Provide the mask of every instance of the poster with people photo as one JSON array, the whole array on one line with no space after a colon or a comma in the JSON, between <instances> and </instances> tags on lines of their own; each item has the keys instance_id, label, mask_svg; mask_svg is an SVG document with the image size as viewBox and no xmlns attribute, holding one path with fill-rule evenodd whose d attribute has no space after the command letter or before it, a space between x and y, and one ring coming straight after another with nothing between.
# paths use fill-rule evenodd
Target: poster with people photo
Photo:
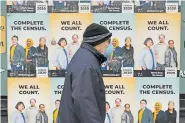
<instances>
[{"instance_id":1,"label":"poster with people photo","mask_svg":"<svg viewBox=\"0 0 185 123\"><path fill-rule=\"evenodd\" d=\"M50 108L50 83L50 79L46 78L9 78L8 81L8 119L9 123L51 123Z\"/></svg>"},{"instance_id":2,"label":"poster with people photo","mask_svg":"<svg viewBox=\"0 0 185 123\"><path fill-rule=\"evenodd\" d=\"M135 42L136 25L136 21L135 14L130 14L110 13L106 14L98 13L97 14L93 14L93 22L97 23L106 27L107 27L112 34L111 41L112 46L113 44L114 50L111 55L107 60L106 62L102 64L103 75L106 76L110 76L121 77L121 69L131 70L131 73L127 73L132 77L133 77L133 71L135 67L135 59L134 61L135 52L136 40ZM127 74L124 74L124 76L127 76Z\"/></svg>"},{"instance_id":3,"label":"poster with people photo","mask_svg":"<svg viewBox=\"0 0 185 123\"><path fill-rule=\"evenodd\" d=\"M91 12L94 13L122 13L124 9L121 8L123 8L122 4L125 3L132 3L132 4L128 4L127 6L128 8L128 5L131 5L131 9L133 9L132 6L133 3L134 6L134 0L92 0L91 5ZM130 9L129 7L128 9Z\"/></svg>"},{"instance_id":4,"label":"poster with people photo","mask_svg":"<svg viewBox=\"0 0 185 123\"><path fill-rule=\"evenodd\" d=\"M49 48L48 50L49 36L49 15L47 14L29 14L23 13L25 14L12 13L14 14L9 14L7 17L7 50L8 48L7 52L8 58L7 56L8 66L8 76L11 77L33 77L38 76L36 77L42 76L47 77L48 75L48 62L49 64L48 56Z\"/></svg>"},{"instance_id":5,"label":"poster with people photo","mask_svg":"<svg viewBox=\"0 0 185 123\"><path fill-rule=\"evenodd\" d=\"M79 0L49 0L48 3L48 12L51 13L78 13L79 6L78 8L78 6Z\"/></svg>"},{"instance_id":6,"label":"poster with people photo","mask_svg":"<svg viewBox=\"0 0 185 123\"><path fill-rule=\"evenodd\" d=\"M150 123L155 123L153 122L162 123L179 123L179 78L161 78L157 77L153 78L152 79L147 77L143 78L140 77L136 79L136 87L137 93L136 95L137 103L136 107L137 111L137 118L136 122L145 123L143 122Z\"/></svg>"},{"instance_id":7,"label":"poster with people photo","mask_svg":"<svg viewBox=\"0 0 185 123\"><path fill-rule=\"evenodd\" d=\"M136 67L136 71L134 76L139 77L177 77L177 72L180 68L180 17L180 13L167 13L169 14L161 13L162 14L156 13L150 14L144 13L146 14L136 14L136 32L137 46L135 49L135 59Z\"/></svg>"},{"instance_id":8,"label":"poster with people photo","mask_svg":"<svg viewBox=\"0 0 185 123\"><path fill-rule=\"evenodd\" d=\"M110 77L108 78L104 77L105 88L106 100L106 113L105 122L103 123L135 123L137 122L136 99L136 78L116 78Z\"/></svg>"},{"instance_id":9,"label":"poster with people photo","mask_svg":"<svg viewBox=\"0 0 185 123\"><path fill-rule=\"evenodd\" d=\"M50 115L53 122L53 123L57 123L57 117L59 112L59 108L61 99L62 91L63 91L65 78L53 78L49 79L51 80L51 108Z\"/></svg>"},{"instance_id":10,"label":"poster with people photo","mask_svg":"<svg viewBox=\"0 0 185 123\"><path fill-rule=\"evenodd\" d=\"M87 26L92 23L92 15L90 14L74 14L76 13L66 14L68 13L58 14L53 13L51 14L50 15L50 39L51 41L49 45L50 52L49 53L49 62L50 60L49 67L50 71L49 76L54 77L58 77L65 76L65 71L67 68L69 63L73 56L79 48L83 39L83 34ZM76 63L79 64L81 63Z\"/></svg>"},{"instance_id":11,"label":"poster with people photo","mask_svg":"<svg viewBox=\"0 0 185 123\"><path fill-rule=\"evenodd\" d=\"M7 13L47 13L47 1L49 0L8 0L7 3Z\"/></svg>"}]
</instances>

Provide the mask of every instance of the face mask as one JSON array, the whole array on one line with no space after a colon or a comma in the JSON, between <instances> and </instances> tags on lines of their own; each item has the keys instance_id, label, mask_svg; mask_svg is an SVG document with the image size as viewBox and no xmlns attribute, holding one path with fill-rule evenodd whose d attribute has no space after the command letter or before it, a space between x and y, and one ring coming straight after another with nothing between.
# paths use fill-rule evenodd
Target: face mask
<instances>
[{"instance_id":1,"label":"face mask","mask_svg":"<svg viewBox=\"0 0 185 123\"><path fill-rule=\"evenodd\" d=\"M106 50L104 54L105 57L108 58L110 57L114 49L113 45L111 44L110 43Z\"/></svg>"}]
</instances>

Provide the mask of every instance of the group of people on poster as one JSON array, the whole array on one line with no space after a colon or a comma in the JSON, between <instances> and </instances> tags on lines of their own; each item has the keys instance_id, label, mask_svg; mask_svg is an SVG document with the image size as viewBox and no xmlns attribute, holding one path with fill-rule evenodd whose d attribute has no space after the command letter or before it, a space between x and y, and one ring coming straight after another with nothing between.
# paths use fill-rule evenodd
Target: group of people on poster
<instances>
[{"instance_id":1,"label":"group of people on poster","mask_svg":"<svg viewBox=\"0 0 185 123\"><path fill-rule=\"evenodd\" d=\"M177 113L175 109L175 104L173 101L169 101L168 104L168 109L165 111L162 110L162 105L160 102L156 102L154 106L154 109L153 114L151 110L147 108L147 100L144 99L140 101L140 108L141 108L138 112L138 123L176 123ZM110 108L110 105L107 101L106 104L106 114L105 123L134 123L136 122L134 118L135 117L132 113L130 109L131 108L130 104L125 104L123 109L121 103L122 103L120 98L117 98L115 101L116 106L112 108Z\"/></svg>"},{"instance_id":2,"label":"group of people on poster","mask_svg":"<svg viewBox=\"0 0 185 123\"><path fill-rule=\"evenodd\" d=\"M58 46L55 50L52 58L52 62L53 66L57 69L55 70L66 70L69 63L73 56L79 48L80 46L79 38L77 34L74 34L72 37L72 41L73 39L72 43L68 44L68 40L67 42L66 38L60 38L58 42Z\"/></svg>"},{"instance_id":3,"label":"group of people on poster","mask_svg":"<svg viewBox=\"0 0 185 123\"><path fill-rule=\"evenodd\" d=\"M167 45L165 42L165 35L161 34L160 36L159 34L159 43L158 43L154 45L154 42L152 38L147 38L144 42L145 47L141 50L139 57L139 62L138 60L139 65L142 70L165 70L166 67L170 67L177 68L178 66L177 56L177 52L174 46L174 40L169 40ZM120 67L135 67L135 62L138 62L134 60L134 48L132 45L132 41L131 37L126 37L125 42L125 46L122 47L122 49L119 45L119 41L120 42L118 38L113 38L112 43L113 47L114 45L114 50L110 58L111 59L108 59L107 63L102 64L102 70L114 70L118 71L122 68Z\"/></svg>"},{"instance_id":4,"label":"group of people on poster","mask_svg":"<svg viewBox=\"0 0 185 123\"><path fill-rule=\"evenodd\" d=\"M49 123L48 120L48 115L45 110L45 105L40 103L39 108L37 108L36 103L36 99L31 99L30 102L30 107L29 107L25 109L25 104L22 102L18 102L15 107L16 109L16 111L15 111L11 114L10 123ZM56 100L55 103L55 110L53 112L53 123L57 123L57 118L60 104L60 100Z\"/></svg>"},{"instance_id":5,"label":"group of people on poster","mask_svg":"<svg viewBox=\"0 0 185 123\"><path fill-rule=\"evenodd\" d=\"M22 102L18 102L15 107L16 109L16 111L15 111L11 114L10 123L48 123L48 116L45 111L45 106L44 104L40 104L38 109L36 105L36 99L31 99L30 102L30 107L29 107L25 109L25 104Z\"/></svg>"},{"instance_id":6,"label":"group of people on poster","mask_svg":"<svg viewBox=\"0 0 185 123\"><path fill-rule=\"evenodd\" d=\"M165 42L165 35L161 34L160 36L159 34L159 43L158 43L154 45L154 42L152 38L147 38L144 42L145 47L142 50L140 54L139 60L139 64L143 71L144 70L165 70L165 67L171 67L176 68L178 67L177 56L177 52L174 46L174 40L169 40L168 42L168 46ZM154 46L154 47L151 46L155 45Z\"/></svg>"},{"instance_id":7,"label":"group of people on poster","mask_svg":"<svg viewBox=\"0 0 185 123\"><path fill-rule=\"evenodd\" d=\"M19 40L18 36L13 35L12 40L12 45L10 48L10 60L11 70L13 71L22 70L29 71L36 70L36 67L48 67L49 62L48 57L48 48L46 45L46 38L42 36L39 40L39 46L35 47L34 48L34 43L33 39L29 38L27 38L25 42L26 44L24 47L19 44L18 41ZM141 50L139 57L139 62L138 60L139 65L142 70L165 70L165 67L170 67L177 68L178 66L177 56L177 52L174 46L175 41L173 40L169 40L167 45L165 42L165 35L161 34L160 36L159 34L159 41L158 43L154 45L154 42L152 38L147 38L144 42L145 47ZM134 48L132 45L132 38L130 37L126 37L125 40L125 45L122 47L119 46L120 40L117 38L113 38L111 42L114 48L114 50L111 55L106 62L102 64L102 70L110 70L117 71L121 70L121 67L130 67L134 68L137 61L134 60ZM57 70L66 70L70 61L80 46L79 38L77 34L73 34L75 35L72 35L72 43L68 44L68 41L63 37L58 40L58 46L54 51L54 53L52 57L52 64L55 68Z\"/></svg>"},{"instance_id":8,"label":"group of people on poster","mask_svg":"<svg viewBox=\"0 0 185 123\"><path fill-rule=\"evenodd\" d=\"M36 69L36 67L48 67L48 62L49 64L48 57L48 47L46 45L46 38L44 37L40 37L39 42L39 46L35 47L34 48L34 43L33 39L29 38L27 38L25 42L25 46L21 46L18 42L19 41L19 37L15 35L11 37L12 41L12 44L10 48L10 62L11 70L14 71L24 70L27 71L31 71Z\"/></svg>"},{"instance_id":9,"label":"group of people on poster","mask_svg":"<svg viewBox=\"0 0 185 123\"><path fill-rule=\"evenodd\" d=\"M38 47L34 47L34 43L33 39L29 38L27 38L25 42L26 44L25 48L18 43L19 37L14 35L12 38L12 45L10 48L10 60L11 70L13 71L17 71L24 70L29 72L30 71L36 70L36 67L48 67L49 62L48 57L48 48L46 45L46 39L45 37L41 37L39 40L39 45ZM80 46L78 34L74 34L72 37L72 43L68 44L68 41L64 38L60 38L57 44L58 44L58 46L55 50L51 60L52 64L56 69L57 70L66 70L69 63L73 56L76 52Z\"/></svg>"},{"instance_id":10,"label":"group of people on poster","mask_svg":"<svg viewBox=\"0 0 185 123\"><path fill-rule=\"evenodd\" d=\"M114 48L114 51L113 51L111 56L110 57L107 61L106 63L102 64L102 70L109 70L118 71L122 68L120 67L134 67L134 49L131 43L132 43L132 41L131 37L126 37L125 40L125 46L122 47L122 49L119 45L120 42L118 38L113 38L112 40L112 44Z\"/></svg>"}]
</instances>

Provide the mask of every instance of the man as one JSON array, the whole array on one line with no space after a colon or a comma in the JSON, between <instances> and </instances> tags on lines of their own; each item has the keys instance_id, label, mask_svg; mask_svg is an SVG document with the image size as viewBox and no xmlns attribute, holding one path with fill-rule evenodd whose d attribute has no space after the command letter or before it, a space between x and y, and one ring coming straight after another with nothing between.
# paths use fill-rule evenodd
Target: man
<instances>
[{"instance_id":1,"label":"man","mask_svg":"<svg viewBox=\"0 0 185 123\"><path fill-rule=\"evenodd\" d=\"M175 105L176 104L172 101L169 101L168 106L168 110L165 111L165 114L167 119L167 123L178 123L176 122L177 118L177 112L174 107Z\"/></svg>"},{"instance_id":2,"label":"man","mask_svg":"<svg viewBox=\"0 0 185 123\"><path fill-rule=\"evenodd\" d=\"M26 109L25 113L28 121L28 123L35 123L36 119L36 116L39 111L37 107L36 106L36 99L31 99L30 102L31 106L30 107Z\"/></svg>"},{"instance_id":3,"label":"man","mask_svg":"<svg viewBox=\"0 0 185 123\"><path fill-rule=\"evenodd\" d=\"M12 71L16 71L23 70L24 58L24 48L20 45L18 43L18 36L15 36L15 34L12 38L12 46L10 48L10 61L11 69Z\"/></svg>"},{"instance_id":4,"label":"man","mask_svg":"<svg viewBox=\"0 0 185 123\"><path fill-rule=\"evenodd\" d=\"M55 106L56 108L53 112L53 123L57 123L57 118L59 110L60 102L60 100L56 100L55 102Z\"/></svg>"},{"instance_id":5,"label":"man","mask_svg":"<svg viewBox=\"0 0 185 123\"><path fill-rule=\"evenodd\" d=\"M125 110L123 114L122 113L121 123L134 123L134 118L130 110L130 104L125 104Z\"/></svg>"},{"instance_id":6,"label":"man","mask_svg":"<svg viewBox=\"0 0 185 123\"><path fill-rule=\"evenodd\" d=\"M124 110L121 106L121 99L117 98L115 101L116 106L115 107L111 109L112 123L121 123L121 116Z\"/></svg>"},{"instance_id":7,"label":"man","mask_svg":"<svg viewBox=\"0 0 185 123\"><path fill-rule=\"evenodd\" d=\"M154 123L153 120L153 116L151 110L150 110L146 107L147 103L148 102L144 99L140 101L140 104L141 108L138 113L138 123Z\"/></svg>"},{"instance_id":8,"label":"man","mask_svg":"<svg viewBox=\"0 0 185 123\"><path fill-rule=\"evenodd\" d=\"M46 45L46 41L45 37L40 37L39 42L39 46L37 48L37 67L48 67L48 62L49 64L48 57L48 47Z\"/></svg>"},{"instance_id":9,"label":"man","mask_svg":"<svg viewBox=\"0 0 185 123\"><path fill-rule=\"evenodd\" d=\"M168 42L169 46L165 53L165 67L178 67L177 57L177 53L174 47L174 41L173 40L169 40Z\"/></svg>"},{"instance_id":10,"label":"man","mask_svg":"<svg viewBox=\"0 0 185 123\"><path fill-rule=\"evenodd\" d=\"M30 102L31 106L30 107L26 109L25 113L28 121L28 123L35 123L36 119L36 116L39 111L37 107L36 106L36 100L35 99L31 99Z\"/></svg>"},{"instance_id":11,"label":"man","mask_svg":"<svg viewBox=\"0 0 185 123\"><path fill-rule=\"evenodd\" d=\"M79 38L77 34L75 34L72 36L73 42L71 44L70 43L68 47L69 51L69 59L71 60L73 56L79 48L80 47Z\"/></svg>"},{"instance_id":12,"label":"man","mask_svg":"<svg viewBox=\"0 0 185 123\"><path fill-rule=\"evenodd\" d=\"M60 104L58 119L57 123L104 123L106 111L105 108L106 103L105 100L105 88L102 76L101 69L101 64L107 60L105 56L109 56L113 50L113 48L108 51L105 50L110 46L110 37L113 35L105 27L98 24L92 23L94 24L89 25L85 31L83 35L83 40L82 44L80 48L73 57L68 67L67 74L65 80L64 88Z\"/></svg>"},{"instance_id":13,"label":"man","mask_svg":"<svg viewBox=\"0 0 185 123\"><path fill-rule=\"evenodd\" d=\"M48 123L48 117L46 113L45 112L45 105L44 104L40 104L39 107L40 110L39 111L37 115L36 116L36 123Z\"/></svg>"},{"instance_id":14,"label":"man","mask_svg":"<svg viewBox=\"0 0 185 123\"><path fill-rule=\"evenodd\" d=\"M154 108L155 106L155 109L153 113L154 121L154 123L166 123L166 120L165 113L166 112L162 111L162 104L160 102L156 102Z\"/></svg>"},{"instance_id":15,"label":"man","mask_svg":"<svg viewBox=\"0 0 185 123\"><path fill-rule=\"evenodd\" d=\"M156 69L159 70L165 70L165 51L166 51L168 47L165 42L165 37L162 33L160 36L159 34L159 43L154 46L154 50L156 59L157 65Z\"/></svg>"}]
</instances>

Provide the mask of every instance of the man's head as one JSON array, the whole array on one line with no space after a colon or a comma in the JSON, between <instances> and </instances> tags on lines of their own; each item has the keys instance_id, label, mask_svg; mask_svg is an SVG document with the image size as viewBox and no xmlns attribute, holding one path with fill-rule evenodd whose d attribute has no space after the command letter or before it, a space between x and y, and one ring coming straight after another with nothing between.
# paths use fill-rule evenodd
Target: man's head
<instances>
[{"instance_id":1,"label":"man's head","mask_svg":"<svg viewBox=\"0 0 185 123\"><path fill-rule=\"evenodd\" d=\"M121 99L119 98L118 97L115 101L116 107L120 107L121 105Z\"/></svg>"},{"instance_id":2,"label":"man's head","mask_svg":"<svg viewBox=\"0 0 185 123\"><path fill-rule=\"evenodd\" d=\"M175 103L173 101L169 101L168 106L169 109L171 110L175 109L174 108Z\"/></svg>"},{"instance_id":3,"label":"man's head","mask_svg":"<svg viewBox=\"0 0 185 123\"><path fill-rule=\"evenodd\" d=\"M168 43L170 48L174 48L174 41L173 40L169 40Z\"/></svg>"},{"instance_id":4,"label":"man's head","mask_svg":"<svg viewBox=\"0 0 185 123\"><path fill-rule=\"evenodd\" d=\"M12 39L12 45L17 45L18 41L18 36L14 35L11 39Z\"/></svg>"},{"instance_id":5,"label":"man's head","mask_svg":"<svg viewBox=\"0 0 185 123\"><path fill-rule=\"evenodd\" d=\"M86 29L83 35L83 43L87 43L94 47L95 47L95 49L99 51L102 54L104 54L110 43L111 39L112 33L110 33L108 29L105 27L101 25L93 23L94 24L89 25Z\"/></svg>"},{"instance_id":6,"label":"man's head","mask_svg":"<svg viewBox=\"0 0 185 123\"><path fill-rule=\"evenodd\" d=\"M130 110L130 104L125 104L125 109L128 113Z\"/></svg>"},{"instance_id":7,"label":"man's head","mask_svg":"<svg viewBox=\"0 0 185 123\"><path fill-rule=\"evenodd\" d=\"M109 45L111 41L111 39L109 39L100 44L94 47L102 54L104 54Z\"/></svg>"},{"instance_id":8,"label":"man's head","mask_svg":"<svg viewBox=\"0 0 185 123\"><path fill-rule=\"evenodd\" d=\"M40 103L39 108L41 112L45 112L45 105L44 104L41 104Z\"/></svg>"},{"instance_id":9,"label":"man's head","mask_svg":"<svg viewBox=\"0 0 185 123\"><path fill-rule=\"evenodd\" d=\"M160 111L162 108L162 104L160 102L156 102L155 105L155 109L156 111Z\"/></svg>"},{"instance_id":10,"label":"man's head","mask_svg":"<svg viewBox=\"0 0 185 123\"><path fill-rule=\"evenodd\" d=\"M140 105L141 109L145 109L147 104L147 101L144 99L143 99L140 101Z\"/></svg>"},{"instance_id":11,"label":"man's head","mask_svg":"<svg viewBox=\"0 0 185 123\"><path fill-rule=\"evenodd\" d=\"M44 37L40 37L39 42L40 46L45 46L46 44L46 38Z\"/></svg>"},{"instance_id":12,"label":"man's head","mask_svg":"<svg viewBox=\"0 0 185 123\"><path fill-rule=\"evenodd\" d=\"M160 43L164 43L165 37L162 33L160 36L159 34L159 39Z\"/></svg>"},{"instance_id":13,"label":"man's head","mask_svg":"<svg viewBox=\"0 0 185 123\"><path fill-rule=\"evenodd\" d=\"M36 105L36 99L33 99L33 97L30 101L31 107L35 107Z\"/></svg>"},{"instance_id":14,"label":"man's head","mask_svg":"<svg viewBox=\"0 0 185 123\"><path fill-rule=\"evenodd\" d=\"M110 108L110 105L107 101L106 103L106 110L107 112Z\"/></svg>"},{"instance_id":15,"label":"man's head","mask_svg":"<svg viewBox=\"0 0 185 123\"><path fill-rule=\"evenodd\" d=\"M72 36L73 42L74 43L78 43L79 38L77 34L75 34Z\"/></svg>"},{"instance_id":16,"label":"man's head","mask_svg":"<svg viewBox=\"0 0 185 123\"><path fill-rule=\"evenodd\" d=\"M55 103L56 109L59 109L60 104L60 100L56 100Z\"/></svg>"}]
</instances>

